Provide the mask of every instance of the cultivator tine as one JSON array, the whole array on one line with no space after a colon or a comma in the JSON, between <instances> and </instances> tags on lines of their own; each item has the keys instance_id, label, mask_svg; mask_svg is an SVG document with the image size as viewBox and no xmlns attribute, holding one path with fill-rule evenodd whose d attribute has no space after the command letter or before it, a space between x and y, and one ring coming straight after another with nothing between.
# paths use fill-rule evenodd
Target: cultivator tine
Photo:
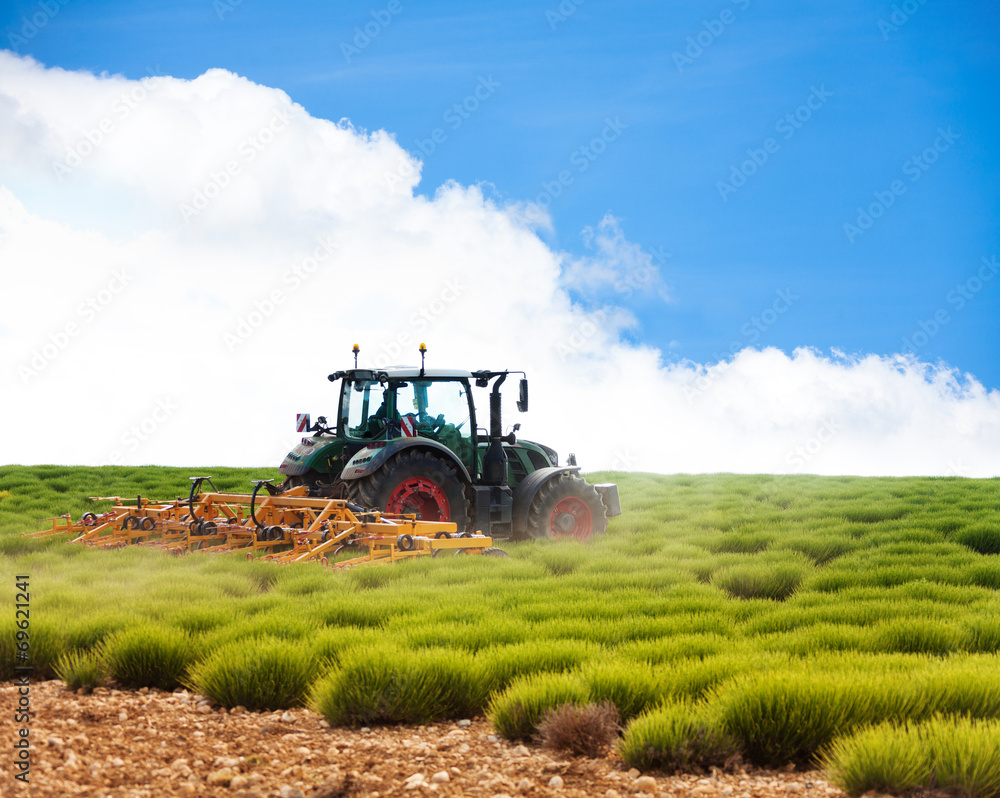
<instances>
[{"instance_id":1,"label":"cultivator tine","mask_svg":"<svg viewBox=\"0 0 1000 798\"><path fill-rule=\"evenodd\" d=\"M208 476L192 477L188 498L161 503L141 498L93 497L93 501L115 501L114 507L100 513L90 511L74 522L69 515L52 518L52 528L32 535L75 534L74 542L102 548L115 548L131 545L154 546L172 553L247 551L250 558L259 552L264 560L279 563L317 562L337 570L368 564L389 564L422 556L434 556L443 551L479 553L493 544L491 538L467 533L457 537L455 524L418 520L415 515L392 516L364 509L345 500L309 496L305 485L281 493L267 480L255 480L252 494L219 493ZM368 550L364 555L332 563L330 559L348 547Z\"/></svg>"}]
</instances>

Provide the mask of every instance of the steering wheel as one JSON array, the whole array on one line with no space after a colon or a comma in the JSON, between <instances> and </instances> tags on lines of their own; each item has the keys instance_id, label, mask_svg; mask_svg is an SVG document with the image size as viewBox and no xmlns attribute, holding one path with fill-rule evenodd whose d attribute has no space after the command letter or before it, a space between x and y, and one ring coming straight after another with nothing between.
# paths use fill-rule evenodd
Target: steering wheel
<instances>
[{"instance_id":1,"label":"steering wheel","mask_svg":"<svg viewBox=\"0 0 1000 798\"><path fill-rule=\"evenodd\" d=\"M362 436L364 438L378 437L385 431L387 424L386 419L382 417L371 416L366 423L364 432Z\"/></svg>"}]
</instances>

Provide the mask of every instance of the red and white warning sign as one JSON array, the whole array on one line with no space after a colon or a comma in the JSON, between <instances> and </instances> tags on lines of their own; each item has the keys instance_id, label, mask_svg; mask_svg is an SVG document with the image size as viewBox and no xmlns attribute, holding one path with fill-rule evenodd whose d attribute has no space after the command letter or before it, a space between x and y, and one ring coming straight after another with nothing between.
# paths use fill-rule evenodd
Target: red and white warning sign
<instances>
[{"instance_id":1,"label":"red and white warning sign","mask_svg":"<svg viewBox=\"0 0 1000 798\"><path fill-rule=\"evenodd\" d=\"M408 437L413 437L417 435L415 417L411 414L402 416L401 425L402 435Z\"/></svg>"},{"instance_id":2,"label":"red and white warning sign","mask_svg":"<svg viewBox=\"0 0 1000 798\"><path fill-rule=\"evenodd\" d=\"M296 418L297 428L297 432L301 433L308 431L311 425L310 420L310 414L306 413L307 414L297 414Z\"/></svg>"}]
</instances>

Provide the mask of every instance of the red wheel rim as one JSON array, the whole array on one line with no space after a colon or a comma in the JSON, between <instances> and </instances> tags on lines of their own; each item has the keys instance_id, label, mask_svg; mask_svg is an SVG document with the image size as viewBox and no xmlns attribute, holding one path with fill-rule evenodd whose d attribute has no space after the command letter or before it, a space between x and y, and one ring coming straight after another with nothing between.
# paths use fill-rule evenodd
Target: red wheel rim
<instances>
[{"instance_id":1,"label":"red wheel rim","mask_svg":"<svg viewBox=\"0 0 1000 798\"><path fill-rule=\"evenodd\" d=\"M442 489L435 481L422 477L413 477L402 482L394 489L388 499L386 510L388 514L416 514L419 519L431 521L450 521L450 507L447 497Z\"/></svg>"},{"instance_id":2,"label":"red wheel rim","mask_svg":"<svg viewBox=\"0 0 1000 798\"><path fill-rule=\"evenodd\" d=\"M557 502L550 515L549 526L550 538L573 538L579 541L585 541L591 537L593 530L593 519L591 510L585 501L577 497L566 497Z\"/></svg>"}]
</instances>

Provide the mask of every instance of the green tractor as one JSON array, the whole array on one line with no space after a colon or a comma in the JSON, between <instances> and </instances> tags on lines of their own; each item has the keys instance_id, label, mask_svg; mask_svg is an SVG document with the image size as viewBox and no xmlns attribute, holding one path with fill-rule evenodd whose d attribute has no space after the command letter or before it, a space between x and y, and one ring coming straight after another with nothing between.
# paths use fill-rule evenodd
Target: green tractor
<instances>
[{"instance_id":1,"label":"green tractor","mask_svg":"<svg viewBox=\"0 0 1000 798\"><path fill-rule=\"evenodd\" d=\"M397 514L412 513L423 520L456 522L459 533L477 531L498 539L571 538L582 541L605 531L608 518L621 513L617 484L592 485L583 479L571 454L568 465L560 466L556 452L544 445L516 438L517 424L507 436L502 431L500 388L510 374L521 374L517 407L521 413L528 409L528 384L522 372L481 370L475 372L407 367L376 369L356 368L358 350L355 346L355 368L330 374L329 381L340 382L338 420L331 428L323 416L313 426L307 415L299 416L299 431L310 433L286 457L278 470L286 477L282 490L306 484L312 495L346 499L362 507ZM472 385L485 389L491 385L489 431L478 427ZM427 348L420 346L422 361Z\"/></svg>"}]
</instances>

